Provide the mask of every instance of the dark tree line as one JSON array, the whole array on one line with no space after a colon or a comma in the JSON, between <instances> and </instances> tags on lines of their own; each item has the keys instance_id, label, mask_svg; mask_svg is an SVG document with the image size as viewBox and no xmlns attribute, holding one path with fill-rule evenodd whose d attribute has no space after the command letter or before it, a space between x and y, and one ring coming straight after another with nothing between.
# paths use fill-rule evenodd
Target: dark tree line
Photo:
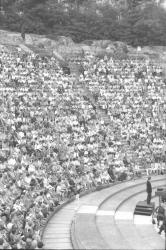
<instances>
[{"instance_id":1,"label":"dark tree line","mask_svg":"<svg viewBox=\"0 0 166 250\"><path fill-rule=\"evenodd\" d=\"M55 0L1 0L1 10L4 9L0 13L0 28L15 31L21 32L23 26L26 32L44 34L52 38L58 35L70 36L75 42L81 42L85 40L103 39L107 39L123 41L135 46L140 45L166 45L166 11L151 1L136 0L124 1L128 4L120 7L107 5L97 5L94 0L65 0L60 2Z\"/></svg>"}]
</instances>

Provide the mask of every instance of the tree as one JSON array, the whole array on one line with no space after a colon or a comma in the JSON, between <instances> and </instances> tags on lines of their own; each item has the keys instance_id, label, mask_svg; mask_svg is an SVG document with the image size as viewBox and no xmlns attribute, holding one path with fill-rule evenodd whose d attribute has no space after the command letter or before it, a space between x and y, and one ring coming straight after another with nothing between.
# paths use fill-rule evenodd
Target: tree
<instances>
[{"instance_id":1,"label":"tree","mask_svg":"<svg viewBox=\"0 0 166 250\"><path fill-rule=\"evenodd\" d=\"M166 19L165 10L161 8L149 0L112 0L112 5L102 4L104 5L98 5L95 0L63 0L59 2L58 0L1 0L5 11L5 16L0 11L0 28L7 29L14 31L19 31L23 30L26 32L44 34L50 37L56 37L57 35L70 36L74 41L79 42L86 40L100 39L101 40L108 39L121 41L125 41L129 44L136 46L141 45L166 45ZM121 19L117 17L121 15Z\"/></svg>"},{"instance_id":2,"label":"tree","mask_svg":"<svg viewBox=\"0 0 166 250\"><path fill-rule=\"evenodd\" d=\"M140 7L143 3L144 2L146 1L142 0L128 0L127 4L128 6L128 10L130 10Z\"/></svg>"},{"instance_id":3,"label":"tree","mask_svg":"<svg viewBox=\"0 0 166 250\"><path fill-rule=\"evenodd\" d=\"M65 0L64 3L68 5L70 9L74 9L73 8L77 10L78 12L79 10L81 5L82 5L87 2L89 1L87 0Z\"/></svg>"}]
</instances>

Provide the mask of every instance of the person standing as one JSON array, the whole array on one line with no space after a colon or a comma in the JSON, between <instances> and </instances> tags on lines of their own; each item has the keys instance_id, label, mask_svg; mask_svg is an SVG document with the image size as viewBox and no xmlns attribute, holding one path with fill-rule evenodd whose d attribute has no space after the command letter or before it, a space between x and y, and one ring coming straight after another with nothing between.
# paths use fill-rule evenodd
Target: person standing
<instances>
[{"instance_id":1,"label":"person standing","mask_svg":"<svg viewBox=\"0 0 166 250\"><path fill-rule=\"evenodd\" d=\"M23 24L21 26L21 36L24 42L25 42L26 30L25 23L23 21Z\"/></svg>"},{"instance_id":2,"label":"person standing","mask_svg":"<svg viewBox=\"0 0 166 250\"><path fill-rule=\"evenodd\" d=\"M110 177L110 182L114 182L115 180L115 176L114 172L113 165L110 165L108 169L108 173Z\"/></svg>"},{"instance_id":3,"label":"person standing","mask_svg":"<svg viewBox=\"0 0 166 250\"><path fill-rule=\"evenodd\" d=\"M150 183L151 177L148 177L147 183L146 184L147 198L147 204L150 204L151 200L152 190L151 181Z\"/></svg>"}]
</instances>

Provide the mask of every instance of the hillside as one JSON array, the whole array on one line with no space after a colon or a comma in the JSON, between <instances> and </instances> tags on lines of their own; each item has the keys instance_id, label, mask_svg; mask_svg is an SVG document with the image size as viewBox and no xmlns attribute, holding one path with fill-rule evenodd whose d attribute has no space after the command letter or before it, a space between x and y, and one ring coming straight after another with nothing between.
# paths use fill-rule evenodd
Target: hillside
<instances>
[{"instance_id":1,"label":"hillside","mask_svg":"<svg viewBox=\"0 0 166 250\"><path fill-rule=\"evenodd\" d=\"M166 47L162 46L144 46L140 52L137 52L137 49L122 42L117 42L109 40L88 40L81 43L75 43L70 37L58 36L53 40L48 38L44 35L26 34L25 41L23 40L20 33L11 32L0 30L0 44L8 48L21 48L25 53L32 52L37 53L42 55L55 56L59 59L63 59L67 61L74 57L79 57L88 52L96 56L100 57L104 57L105 54L109 56L123 59L129 57L143 57L146 59L151 59L161 63L166 63Z\"/></svg>"}]
</instances>

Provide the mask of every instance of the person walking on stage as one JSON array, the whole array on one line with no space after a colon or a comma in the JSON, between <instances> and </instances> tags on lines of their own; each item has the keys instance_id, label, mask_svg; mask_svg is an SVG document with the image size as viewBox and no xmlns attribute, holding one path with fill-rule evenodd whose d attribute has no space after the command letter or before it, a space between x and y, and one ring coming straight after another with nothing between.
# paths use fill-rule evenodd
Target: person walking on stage
<instances>
[{"instance_id":1,"label":"person walking on stage","mask_svg":"<svg viewBox=\"0 0 166 250\"><path fill-rule=\"evenodd\" d=\"M152 190L151 181L150 183L151 177L148 177L147 183L146 184L147 198L147 204L150 204L151 200Z\"/></svg>"}]
</instances>

